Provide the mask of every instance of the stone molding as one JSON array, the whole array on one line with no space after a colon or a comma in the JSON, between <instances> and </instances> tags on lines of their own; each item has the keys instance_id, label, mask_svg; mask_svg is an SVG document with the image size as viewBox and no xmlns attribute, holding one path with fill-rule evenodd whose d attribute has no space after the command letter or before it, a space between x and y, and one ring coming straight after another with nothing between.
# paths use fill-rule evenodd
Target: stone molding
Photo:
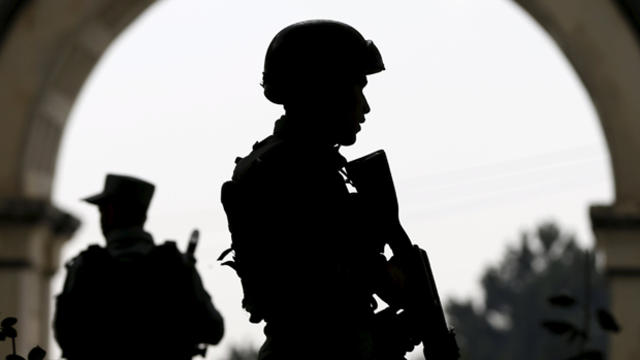
<instances>
[{"instance_id":1,"label":"stone molding","mask_svg":"<svg viewBox=\"0 0 640 360\"><path fill-rule=\"evenodd\" d=\"M21 199L17 198L9 199L0 199L0 225L5 224L17 225L20 224L46 224L51 231L53 235L63 237L71 237L80 226L80 220L74 216L52 205L47 200L33 199Z\"/></svg>"},{"instance_id":2,"label":"stone molding","mask_svg":"<svg viewBox=\"0 0 640 360\"><path fill-rule=\"evenodd\" d=\"M637 206L630 205L624 207L615 205L611 206L601 205L595 205L590 207L590 216L593 230L596 231L608 229L609 230L640 230L640 204L635 205Z\"/></svg>"}]
</instances>

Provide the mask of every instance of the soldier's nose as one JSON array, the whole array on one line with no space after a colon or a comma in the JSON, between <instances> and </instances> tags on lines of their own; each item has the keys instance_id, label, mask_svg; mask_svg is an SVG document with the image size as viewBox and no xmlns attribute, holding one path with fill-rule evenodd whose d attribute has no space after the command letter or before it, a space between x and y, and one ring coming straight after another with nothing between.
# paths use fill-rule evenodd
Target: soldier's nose
<instances>
[{"instance_id":1,"label":"soldier's nose","mask_svg":"<svg viewBox=\"0 0 640 360\"><path fill-rule=\"evenodd\" d=\"M371 110L367 100L366 99L366 98L363 94L362 100L363 98L363 110L364 114L368 114L370 111Z\"/></svg>"}]
</instances>

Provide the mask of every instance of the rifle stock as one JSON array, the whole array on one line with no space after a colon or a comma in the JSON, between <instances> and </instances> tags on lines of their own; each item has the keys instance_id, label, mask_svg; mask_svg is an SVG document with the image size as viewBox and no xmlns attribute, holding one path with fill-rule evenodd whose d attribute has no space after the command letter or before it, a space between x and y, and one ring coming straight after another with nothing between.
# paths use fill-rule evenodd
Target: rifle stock
<instances>
[{"instance_id":1,"label":"rifle stock","mask_svg":"<svg viewBox=\"0 0 640 360\"><path fill-rule=\"evenodd\" d=\"M427 253L412 242L400 224L398 213L399 209L394 185L386 155L382 149L350 162L345 166L349 180L373 216L377 226L382 225L390 236L389 243L394 255L402 259L407 269L408 287L404 306L414 320L415 328L419 332L424 348L424 355L427 360L454 360L459 358L459 351L453 331L447 325Z\"/></svg>"}]
</instances>

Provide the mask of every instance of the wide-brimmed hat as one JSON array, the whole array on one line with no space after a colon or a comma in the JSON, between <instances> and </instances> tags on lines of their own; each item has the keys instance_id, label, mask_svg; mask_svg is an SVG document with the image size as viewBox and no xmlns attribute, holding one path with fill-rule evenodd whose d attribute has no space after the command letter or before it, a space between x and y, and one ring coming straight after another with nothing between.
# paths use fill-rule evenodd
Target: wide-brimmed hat
<instances>
[{"instance_id":1,"label":"wide-brimmed hat","mask_svg":"<svg viewBox=\"0 0 640 360\"><path fill-rule=\"evenodd\" d=\"M134 177L122 175L110 174L106 176L104 188L102 192L83 199L85 201L92 204L99 205L109 202L125 203L133 206L140 207L147 209L151 200L155 189L154 185L146 181Z\"/></svg>"}]
</instances>

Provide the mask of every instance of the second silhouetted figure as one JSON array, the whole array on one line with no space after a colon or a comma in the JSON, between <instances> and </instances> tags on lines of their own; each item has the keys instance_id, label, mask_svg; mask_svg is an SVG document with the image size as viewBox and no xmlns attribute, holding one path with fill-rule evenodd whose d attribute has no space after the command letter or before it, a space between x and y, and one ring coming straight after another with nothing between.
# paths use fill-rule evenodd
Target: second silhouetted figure
<instances>
[{"instance_id":1,"label":"second silhouetted figure","mask_svg":"<svg viewBox=\"0 0 640 360\"><path fill-rule=\"evenodd\" d=\"M204 288L191 259L179 251L173 242L155 245L151 235L143 230L147 210L154 191L153 184L129 176L107 175L104 192L84 200L99 207L102 229L107 241L106 247L92 245L67 264L67 276L63 290L57 299L54 324L55 336L63 351L63 356L69 360L104 359L156 359L179 360L191 359L200 343L217 344L223 335L223 321Z\"/></svg>"}]
</instances>

